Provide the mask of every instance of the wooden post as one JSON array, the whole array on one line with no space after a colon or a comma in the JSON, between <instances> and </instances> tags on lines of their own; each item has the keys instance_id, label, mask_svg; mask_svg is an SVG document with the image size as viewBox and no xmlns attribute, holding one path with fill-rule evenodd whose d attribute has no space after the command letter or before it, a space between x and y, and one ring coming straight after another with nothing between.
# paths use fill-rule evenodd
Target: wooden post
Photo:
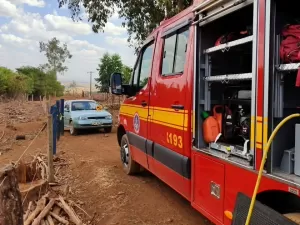
<instances>
[{"instance_id":1,"label":"wooden post","mask_svg":"<svg viewBox=\"0 0 300 225\"><path fill-rule=\"evenodd\" d=\"M17 177L16 172L13 166L7 166L9 167L2 168L0 171L0 224L7 225L18 225L23 224L23 210L21 196L18 185Z\"/></svg>"},{"instance_id":2,"label":"wooden post","mask_svg":"<svg viewBox=\"0 0 300 225\"><path fill-rule=\"evenodd\" d=\"M31 100L33 101L34 99L33 93L32 96Z\"/></svg>"},{"instance_id":3,"label":"wooden post","mask_svg":"<svg viewBox=\"0 0 300 225\"><path fill-rule=\"evenodd\" d=\"M48 181L49 183L53 183L54 181L54 175L53 158L53 124L53 119L51 114L48 114L48 140L49 144L48 149L48 169L49 167L48 174Z\"/></svg>"}]
</instances>

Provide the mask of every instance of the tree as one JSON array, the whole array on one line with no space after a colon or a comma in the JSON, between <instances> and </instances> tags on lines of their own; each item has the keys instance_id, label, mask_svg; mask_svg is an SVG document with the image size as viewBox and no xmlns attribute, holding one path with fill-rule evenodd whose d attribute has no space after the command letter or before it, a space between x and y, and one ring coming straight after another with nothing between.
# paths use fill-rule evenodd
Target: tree
<instances>
[{"instance_id":1,"label":"tree","mask_svg":"<svg viewBox=\"0 0 300 225\"><path fill-rule=\"evenodd\" d=\"M5 96L14 98L19 96L17 95L28 93L26 94L31 94L33 91L33 85L34 87L33 81L30 77L24 76L26 75L16 73L11 70L4 67L0 67L0 95L7 95Z\"/></svg>"},{"instance_id":2,"label":"tree","mask_svg":"<svg viewBox=\"0 0 300 225\"><path fill-rule=\"evenodd\" d=\"M125 65L124 64L122 69L123 79L123 83L125 84L129 84L131 76L132 70L133 69Z\"/></svg>"},{"instance_id":3,"label":"tree","mask_svg":"<svg viewBox=\"0 0 300 225\"><path fill-rule=\"evenodd\" d=\"M99 71L99 78L95 78L95 80L98 84L94 85L97 86L95 87L101 91L99 92L104 92L108 93L109 92L110 78L111 74L115 72L119 72L122 71L123 66L120 55L116 54L110 55L109 53L105 53L101 59L100 60L100 64L97 66L100 68L96 69Z\"/></svg>"},{"instance_id":4,"label":"tree","mask_svg":"<svg viewBox=\"0 0 300 225\"><path fill-rule=\"evenodd\" d=\"M193 3L193 0L142 0L101 0L103 1L95 0L58 0L60 8L67 3L73 19L76 20L81 19L81 5L84 7L87 14L89 22L92 22L93 26L93 31L96 32L102 31L108 20L112 15L116 8L120 17L125 19L123 26L127 28L129 36L128 40L131 45L138 47L151 31L158 26L161 21L165 18L169 18L186 8Z\"/></svg>"},{"instance_id":5,"label":"tree","mask_svg":"<svg viewBox=\"0 0 300 225\"><path fill-rule=\"evenodd\" d=\"M32 81L32 94L36 96L52 95L61 96L63 95L64 89L64 88L59 81L58 83L55 73L52 71L45 72L40 68L33 67L29 66L23 66L25 67L18 68L16 69L18 73L23 75L31 79Z\"/></svg>"},{"instance_id":6,"label":"tree","mask_svg":"<svg viewBox=\"0 0 300 225\"><path fill-rule=\"evenodd\" d=\"M72 57L67 47L67 45L65 42L61 47L60 45L60 41L54 37L46 43L42 42L40 42L40 52L45 52L45 56L47 57L48 63L42 65L42 68L48 70L52 71L56 74L54 75L57 76L57 73L61 73L66 72L68 68L64 64L66 60L67 59L71 59Z\"/></svg>"}]
</instances>

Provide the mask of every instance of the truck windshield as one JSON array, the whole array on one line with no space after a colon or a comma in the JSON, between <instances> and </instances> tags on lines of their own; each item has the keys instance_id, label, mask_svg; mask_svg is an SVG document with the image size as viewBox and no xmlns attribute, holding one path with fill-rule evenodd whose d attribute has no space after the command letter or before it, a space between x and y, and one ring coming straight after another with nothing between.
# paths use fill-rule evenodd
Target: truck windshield
<instances>
[{"instance_id":1,"label":"truck windshield","mask_svg":"<svg viewBox=\"0 0 300 225\"><path fill-rule=\"evenodd\" d=\"M77 102L72 102L71 110L73 111L86 110L96 110L97 105L96 102L90 101L75 101Z\"/></svg>"}]
</instances>

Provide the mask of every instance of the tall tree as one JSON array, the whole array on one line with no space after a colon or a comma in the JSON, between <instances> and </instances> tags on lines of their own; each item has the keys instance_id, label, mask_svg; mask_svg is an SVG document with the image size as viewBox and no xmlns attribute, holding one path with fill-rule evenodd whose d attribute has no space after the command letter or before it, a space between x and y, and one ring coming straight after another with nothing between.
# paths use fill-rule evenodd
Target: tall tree
<instances>
[{"instance_id":1,"label":"tall tree","mask_svg":"<svg viewBox=\"0 0 300 225\"><path fill-rule=\"evenodd\" d=\"M88 20L93 23L93 31L96 32L102 31L108 20L116 10L120 17L125 19L123 26L127 28L129 36L128 40L131 45L138 47L151 31L158 26L160 22L165 18L169 18L186 8L193 3L193 0L121 0L101 0L103 1L95 0L58 0L60 7L67 4L73 19L76 20L81 19L81 4L84 8L88 16Z\"/></svg>"},{"instance_id":2,"label":"tall tree","mask_svg":"<svg viewBox=\"0 0 300 225\"><path fill-rule=\"evenodd\" d=\"M133 69L125 65L124 64L122 70L123 78L123 82L124 84L128 84L130 81L132 70Z\"/></svg>"},{"instance_id":3,"label":"tall tree","mask_svg":"<svg viewBox=\"0 0 300 225\"><path fill-rule=\"evenodd\" d=\"M121 72L123 68L123 66L120 55L116 54L110 55L109 53L105 53L101 59L100 60L100 64L98 65L99 77L94 79L97 82L96 87L100 92L104 92L108 93L109 92L110 78L111 74L115 72Z\"/></svg>"},{"instance_id":4,"label":"tall tree","mask_svg":"<svg viewBox=\"0 0 300 225\"><path fill-rule=\"evenodd\" d=\"M60 41L54 37L46 43L42 42L40 42L40 52L45 52L45 56L47 57L48 63L42 65L42 68L52 71L56 74L54 75L57 76L57 73L61 73L66 72L68 68L64 65L66 60L72 58L72 56L69 51L66 43L63 43L61 47L60 42Z\"/></svg>"}]
</instances>

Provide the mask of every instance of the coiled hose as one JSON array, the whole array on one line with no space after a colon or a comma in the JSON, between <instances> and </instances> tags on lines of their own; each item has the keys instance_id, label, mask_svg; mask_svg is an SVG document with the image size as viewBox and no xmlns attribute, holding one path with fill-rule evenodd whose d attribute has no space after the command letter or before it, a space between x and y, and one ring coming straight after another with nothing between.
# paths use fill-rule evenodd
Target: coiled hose
<instances>
[{"instance_id":1,"label":"coiled hose","mask_svg":"<svg viewBox=\"0 0 300 225\"><path fill-rule=\"evenodd\" d=\"M263 157L261 162L259 171L255 187L252 197L251 202L248 213L245 225L249 225L250 223L251 217L253 212L255 200L256 200L257 193L260 185L264 167L267 157L270 146L275 136L281 127L288 121L294 118L299 117L300 117L300 113L296 113L289 116L282 120L276 127L272 133L267 143L263 153Z\"/></svg>"}]
</instances>

